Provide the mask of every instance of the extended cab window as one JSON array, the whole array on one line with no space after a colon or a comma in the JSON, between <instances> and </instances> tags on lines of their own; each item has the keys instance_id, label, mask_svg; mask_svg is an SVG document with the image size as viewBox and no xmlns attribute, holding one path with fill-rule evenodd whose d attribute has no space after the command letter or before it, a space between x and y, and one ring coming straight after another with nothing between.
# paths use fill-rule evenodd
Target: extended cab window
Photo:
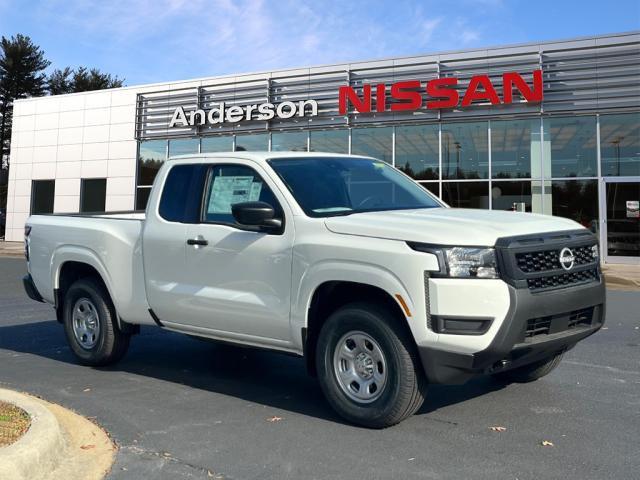
<instances>
[{"instance_id":1,"label":"extended cab window","mask_svg":"<svg viewBox=\"0 0 640 480\"><path fill-rule=\"evenodd\" d=\"M212 167L208 183L203 210L203 221L210 223L236 224L236 222L232 214L232 204L253 201L261 201L270 204L276 212L276 218L282 218L282 210L274 194L258 173L249 167L240 165L218 165Z\"/></svg>"},{"instance_id":2,"label":"extended cab window","mask_svg":"<svg viewBox=\"0 0 640 480\"><path fill-rule=\"evenodd\" d=\"M199 213L207 166L199 164L193 164L191 165L177 165L171 168L167 176L162 193L159 206L159 213L161 217L167 221L185 223L197 223L199 220Z\"/></svg>"}]
</instances>

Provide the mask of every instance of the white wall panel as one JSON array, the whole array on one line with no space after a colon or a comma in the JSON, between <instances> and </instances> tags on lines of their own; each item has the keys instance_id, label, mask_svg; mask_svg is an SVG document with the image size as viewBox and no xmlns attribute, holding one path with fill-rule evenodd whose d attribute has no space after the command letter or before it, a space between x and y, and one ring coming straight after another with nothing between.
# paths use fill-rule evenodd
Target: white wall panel
<instances>
[{"instance_id":1,"label":"white wall panel","mask_svg":"<svg viewBox=\"0 0 640 480\"><path fill-rule=\"evenodd\" d=\"M88 94L83 93L81 94L73 94L60 96L59 111L62 112L83 110L85 106L85 99Z\"/></svg>"},{"instance_id":2,"label":"white wall panel","mask_svg":"<svg viewBox=\"0 0 640 480\"><path fill-rule=\"evenodd\" d=\"M75 213L79 211L79 195L76 196L58 195L57 188L56 184L56 195L54 201L54 213Z\"/></svg>"},{"instance_id":3,"label":"white wall panel","mask_svg":"<svg viewBox=\"0 0 640 480\"><path fill-rule=\"evenodd\" d=\"M79 144L59 145L57 153L57 162L76 161L80 161L82 157L83 144Z\"/></svg>"},{"instance_id":4,"label":"white wall panel","mask_svg":"<svg viewBox=\"0 0 640 480\"><path fill-rule=\"evenodd\" d=\"M108 164L107 160L98 160L94 161L83 161L81 164L81 178L106 178L108 173Z\"/></svg>"},{"instance_id":5,"label":"white wall panel","mask_svg":"<svg viewBox=\"0 0 640 480\"><path fill-rule=\"evenodd\" d=\"M107 195L105 205L106 211L111 211L134 210L134 195Z\"/></svg>"},{"instance_id":6,"label":"white wall panel","mask_svg":"<svg viewBox=\"0 0 640 480\"><path fill-rule=\"evenodd\" d=\"M34 133L34 146L54 146L58 144L58 129L42 130L36 130Z\"/></svg>"},{"instance_id":7,"label":"white wall panel","mask_svg":"<svg viewBox=\"0 0 640 480\"><path fill-rule=\"evenodd\" d=\"M109 145L106 141L101 143L85 143L83 146L82 156L82 160L104 160L108 159Z\"/></svg>"},{"instance_id":8,"label":"white wall panel","mask_svg":"<svg viewBox=\"0 0 640 480\"><path fill-rule=\"evenodd\" d=\"M26 164L19 164L11 166L9 170L14 170L16 175L15 179L30 179L32 175L32 163Z\"/></svg>"},{"instance_id":9,"label":"white wall panel","mask_svg":"<svg viewBox=\"0 0 640 480\"><path fill-rule=\"evenodd\" d=\"M81 162L58 162L56 170L56 178L80 178L81 170Z\"/></svg>"},{"instance_id":10,"label":"white wall panel","mask_svg":"<svg viewBox=\"0 0 640 480\"><path fill-rule=\"evenodd\" d=\"M125 177L121 178L107 178L107 187L106 192L107 196L116 195L133 195L135 187L134 177Z\"/></svg>"},{"instance_id":11,"label":"white wall panel","mask_svg":"<svg viewBox=\"0 0 640 480\"><path fill-rule=\"evenodd\" d=\"M135 176L136 170L136 163L135 159L131 158L130 159L112 160L108 160L108 170L107 172L109 177L131 177Z\"/></svg>"},{"instance_id":12,"label":"white wall panel","mask_svg":"<svg viewBox=\"0 0 640 480\"><path fill-rule=\"evenodd\" d=\"M111 99L111 91L105 91L103 92L93 92L86 95L85 102L85 109L98 108L109 107Z\"/></svg>"},{"instance_id":13,"label":"white wall panel","mask_svg":"<svg viewBox=\"0 0 640 480\"><path fill-rule=\"evenodd\" d=\"M39 114L35 116L35 130L44 130L57 129L59 125L59 115L56 111L55 113Z\"/></svg>"},{"instance_id":14,"label":"white wall panel","mask_svg":"<svg viewBox=\"0 0 640 480\"><path fill-rule=\"evenodd\" d=\"M80 178L72 178L68 179L62 178L57 178L55 186L55 196L80 196Z\"/></svg>"},{"instance_id":15,"label":"white wall panel","mask_svg":"<svg viewBox=\"0 0 640 480\"><path fill-rule=\"evenodd\" d=\"M125 158L136 159L137 144L136 140L128 140L130 141L112 142L109 145L109 159L127 159Z\"/></svg>"},{"instance_id":16,"label":"white wall panel","mask_svg":"<svg viewBox=\"0 0 640 480\"><path fill-rule=\"evenodd\" d=\"M83 143L102 142L107 142L109 138L109 125L102 125L98 126L88 126L84 127L83 132Z\"/></svg>"},{"instance_id":17,"label":"white wall panel","mask_svg":"<svg viewBox=\"0 0 640 480\"><path fill-rule=\"evenodd\" d=\"M34 162L43 163L41 162L55 163L57 159L57 146L53 145L48 146L38 146L33 148L33 157L32 161Z\"/></svg>"},{"instance_id":18,"label":"white wall panel","mask_svg":"<svg viewBox=\"0 0 640 480\"><path fill-rule=\"evenodd\" d=\"M84 121L86 126L103 125L110 123L110 108L99 108L97 109L89 109L85 110L85 119Z\"/></svg>"},{"instance_id":19,"label":"white wall panel","mask_svg":"<svg viewBox=\"0 0 640 480\"><path fill-rule=\"evenodd\" d=\"M58 143L62 145L67 144L81 144L83 141L83 127L77 127L73 128L69 128L59 129L58 134Z\"/></svg>"},{"instance_id":20,"label":"white wall panel","mask_svg":"<svg viewBox=\"0 0 640 480\"><path fill-rule=\"evenodd\" d=\"M59 118L59 128L80 127L84 125L85 110L76 110L74 111L61 112Z\"/></svg>"},{"instance_id":21,"label":"white wall panel","mask_svg":"<svg viewBox=\"0 0 640 480\"><path fill-rule=\"evenodd\" d=\"M109 134L109 139L111 142L129 140L135 140L135 124L132 120L128 123L118 124L111 124Z\"/></svg>"},{"instance_id":22,"label":"white wall panel","mask_svg":"<svg viewBox=\"0 0 640 480\"><path fill-rule=\"evenodd\" d=\"M30 196L31 192L31 180L24 179L22 180L18 180L12 183L14 184L13 195Z\"/></svg>"},{"instance_id":23,"label":"white wall panel","mask_svg":"<svg viewBox=\"0 0 640 480\"><path fill-rule=\"evenodd\" d=\"M11 154L10 158L12 164L24 163L28 163L32 162L33 156L33 147L25 147L21 148L17 147L11 149Z\"/></svg>"},{"instance_id":24,"label":"white wall panel","mask_svg":"<svg viewBox=\"0 0 640 480\"><path fill-rule=\"evenodd\" d=\"M33 163L33 169L31 173L31 178L36 179L53 179L56 177L57 163L55 162L46 162L42 163Z\"/></svg>"}]
</instances>

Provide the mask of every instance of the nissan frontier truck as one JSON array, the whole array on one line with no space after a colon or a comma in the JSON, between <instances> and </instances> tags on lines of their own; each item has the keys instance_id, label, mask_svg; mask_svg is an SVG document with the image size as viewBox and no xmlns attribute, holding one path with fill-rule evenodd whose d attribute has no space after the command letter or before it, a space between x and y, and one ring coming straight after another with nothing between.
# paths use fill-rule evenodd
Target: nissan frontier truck
<instances>
[{"instance_id":1,"label":"nissan frontier truck","mask_svg":"<svg viewBox=\"0 0 640 480\"><path fill-rule=\"evenodd\" d=\"M157 173L145 212L32 215L25 224L25 247L29 271L22 282L30 298L53 305L71 349L80 363L91 366L110 365L124 357L131 338L143 324L210 339L304 356L309 372L316 376L329 404L348 421L375 429L394 425L419 410L430 384L459 384L476 375L490 375L500 382L531 382L545 376L559 364L564 353L603 326L606 296L595 235L570 219L528 213L450 208L406 175L382 161L367 157L321 153L236 152L185 156L168 159Z\"/></svg>"}]
</instances>

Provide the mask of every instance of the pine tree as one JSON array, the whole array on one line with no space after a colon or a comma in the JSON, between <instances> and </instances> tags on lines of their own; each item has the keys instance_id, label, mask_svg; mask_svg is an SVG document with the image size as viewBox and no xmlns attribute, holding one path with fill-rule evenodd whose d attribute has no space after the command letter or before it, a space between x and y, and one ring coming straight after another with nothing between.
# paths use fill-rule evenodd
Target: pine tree
<instances>
[{"instance_id":1,"label":"pine tree","mask_svg":"<svg viewBox=\"0 0 640 480\"><path fill-rule=\"evenodd\" d=\"M43 71L51 64L45 59L44 54L40 47L34 44L28 36L18 34L10 39L3 37L0 42L0 154L3 168L8 168L8 157L11 132L11 126L13 103L16 99L42 95L46 93L47 77Z\"/></svg>"}]
</instances>

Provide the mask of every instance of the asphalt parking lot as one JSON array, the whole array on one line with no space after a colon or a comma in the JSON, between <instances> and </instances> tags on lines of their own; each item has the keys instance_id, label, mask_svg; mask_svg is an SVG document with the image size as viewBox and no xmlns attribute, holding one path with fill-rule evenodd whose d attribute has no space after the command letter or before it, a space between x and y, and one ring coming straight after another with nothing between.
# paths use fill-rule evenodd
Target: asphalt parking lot
<instances>
[{"instance_id":1,"label":"asphalt parking lot","mask_svg":"<svg viewBox=\"0 0 640 480\"><path fill-rule=\"evenodd\" d=\"M345 424L329 409L315 380L306 375L302 359L272 353L212 344L148 327L133 339L129 354L115 368L93 369L76 365L51 307L28 300L19 281L26 268L23 259L0 258L0 386L35 394L96 419L120 446L110 479L236 478L241 479L337 479L349 478L388 479L485 479L625 479L640 478L640 292L608 291L607 327L568 353L560 367L549 376L532 384L503 387L484 377L462 386L434 386L420 412L400 425L378 432ZM507 427L503 433L490 430L492 426ZM543 440L551 442L554 446L541 446Z\"/></svg>"}]
</instances>

